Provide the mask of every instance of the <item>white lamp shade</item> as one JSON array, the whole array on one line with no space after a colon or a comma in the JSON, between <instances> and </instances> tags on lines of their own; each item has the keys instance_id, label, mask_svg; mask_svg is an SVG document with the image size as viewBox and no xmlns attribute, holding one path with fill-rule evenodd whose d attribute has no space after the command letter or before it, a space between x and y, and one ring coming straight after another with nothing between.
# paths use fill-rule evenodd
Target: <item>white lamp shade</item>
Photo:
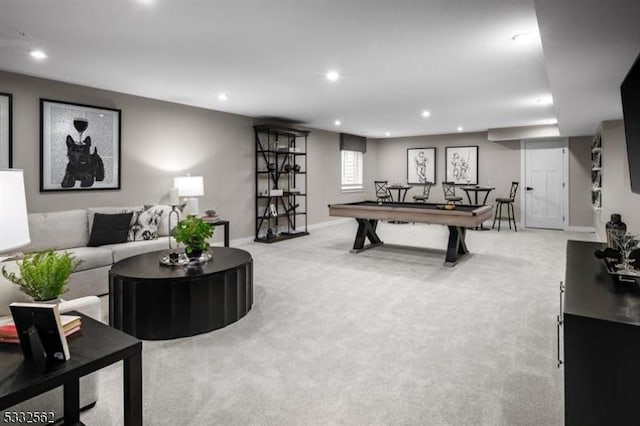
<instances>
[{"instance_id":1,"label":"white lamp shade","mask_svg":"<svg viewBox=\"0 0 640 426\"><path fill-rule=\"evenodd\" d=\"M30 241L24 182L23 175L23 171L18 169L0 169L0 252L8 252L27 245Z\"/></svg>"},{"instance_id":2,"label":"white lamp shade","mask_svg":"<svg viewBox=\"0 0 640 426\"><path fill-rule=\"evenodd\" d=\"M178 189L179 196L184 197L196 197L204 195L203 178L202 176L185 176L181 177L174 177L174 187Z\"/></svg>"}]
</instances>

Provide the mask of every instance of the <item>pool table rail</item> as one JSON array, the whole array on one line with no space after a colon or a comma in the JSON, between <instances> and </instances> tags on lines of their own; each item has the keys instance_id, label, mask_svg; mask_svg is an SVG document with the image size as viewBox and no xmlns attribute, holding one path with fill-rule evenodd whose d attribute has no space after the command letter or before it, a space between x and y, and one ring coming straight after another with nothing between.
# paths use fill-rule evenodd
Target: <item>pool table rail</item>
<instances>
[{"instance_id":1,"label":"pool table rail","mask_svg":"<svg viewBox=\"0 0 640 426\"><path fill-rule=\"evenodd\" d=\"M398 206L391 203L383 203L381 205L375 203L360 204L356 203L346 204L329 204L329 216L344 217L349 217L358 219L391 220L437 224L465 227L472 227L477 226L486 221L492 218L493 205L477 206L473 211L455 210L448 210L433 208L425 208L424 204L420 203L413 207L411 203L404 203L408 206Z\"/></svg>"}]
</instances>

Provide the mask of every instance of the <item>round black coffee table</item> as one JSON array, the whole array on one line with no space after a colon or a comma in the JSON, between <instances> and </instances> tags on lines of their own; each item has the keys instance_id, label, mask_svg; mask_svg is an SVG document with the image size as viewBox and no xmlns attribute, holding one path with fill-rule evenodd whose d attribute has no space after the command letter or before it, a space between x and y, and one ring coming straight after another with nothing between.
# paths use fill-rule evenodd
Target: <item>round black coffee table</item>
<instances>
[{"instance_id":1,"label":"round black coffee table","mask_svg":"<svg viewBox=\"0 0 640 426\"><path fill-rule=\"evenodd\" d=\"M165 267L158 262L162 251L142 254L125 259L113 265L109 273L109 311L110 325L141 339L156 340L190 336L221 328L238 320L247 314L252 307L253 293L252 258L248 252L236 248L211 247L213 258L196 271L181 267Z\"/></svg>"}]
</instances>

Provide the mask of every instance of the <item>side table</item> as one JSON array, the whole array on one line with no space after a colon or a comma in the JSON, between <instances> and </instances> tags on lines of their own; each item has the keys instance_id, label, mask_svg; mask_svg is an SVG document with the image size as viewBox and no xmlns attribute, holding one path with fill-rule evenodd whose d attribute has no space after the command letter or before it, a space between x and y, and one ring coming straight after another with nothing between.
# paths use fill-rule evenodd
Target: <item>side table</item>
<instances>
[{"instance_id":1,"label":"side table","mask_svg":"<svg viewBox=\"0 0 640 426\"><path fill-rule=\"evenodd\" d=\"M201 216L202 220L214 226L223 226L224 230L224 247L229 247L229 232L230 224L228 220L222 220L217 218L213 219L207 216Z\"/></svg>"},{"instance_id":2,"label":"side table","mask_svg":"<svg viewBox=\"0 0 640 426\"><path fill-rule=\"evenodd\" d=\"M72 313L82 317L82 330L80 335L70 337L68 341L71 359L66 362L58 364L53 370L42 373L33 371L25 362L18 345L3 345L0 349L0 410L4 410L28 399L60 386L64 386L64 424L75 425L83 425L80 421L80 391L79 382L80 378L119 361L123 361L124 397L124 426L142 425L142 342L127 334L103 324L79 313Z\"/></svg>"}]
</instances>

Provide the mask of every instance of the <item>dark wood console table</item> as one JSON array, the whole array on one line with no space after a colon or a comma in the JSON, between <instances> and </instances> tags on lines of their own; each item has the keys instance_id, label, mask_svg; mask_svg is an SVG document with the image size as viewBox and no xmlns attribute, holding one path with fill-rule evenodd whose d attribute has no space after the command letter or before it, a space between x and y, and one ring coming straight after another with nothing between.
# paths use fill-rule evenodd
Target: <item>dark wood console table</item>
<instances>
[{"instance_id":1,"label":"dark wood console table","mask_svg":"<svg viewBox=\"0 0 640 426\"><path fill-rule=\"evenodd\" d=\"M79 382L80 378L121 360L124 364L124 425L142 425L142 360L141 356L142 342L128 335L82 315L82 331L80 335L71 337L68 341L71 359L58 365L51 371L43 373L36 372L28 368L18 345L4 345L0 352L0 410L4 410L28 399L63 385L64 424L81 425L79 412L80 406L80 391ZM32 423L28 418L15 423ZM17 413L21 415L30 413Z\"/></svg>"},{"instance_id":2,"label":"dark wood console table","mask_svg":"<svg viewBox=\"0 0 640 426\"><path fill-rule=\"evenodd\" d=\"M248 252L235 248L211 247L213 258L198 270L192 270L182 267L167 267L159 263L161 252L153 252L131 257L114 264L109 273L109 309L111 326L142 339L157 340L190 336L215 330L237 321L250 311L253 300L253 280L252 257Z\"/></svg>"},{"instance_id":3,"label":"dark wood console table","mask_svg":"<svg viewBox=\"0 0 640 426\"><path fill-rule=\"evenodd\" d=\"M559 364L564 364L565 399L565 426L614 425L619 426L640 424L637 404L640 381L640 289L632 285L614 283L606 271L603 261L595 258L594 251L605 246L601 243L574 241L569 241L567 245L566 278L564 289L564 308L562 312L562 292L561 297L561 311L558 324L564 328L564 360L559 360Z\"/></svg>"}]
</instances>

